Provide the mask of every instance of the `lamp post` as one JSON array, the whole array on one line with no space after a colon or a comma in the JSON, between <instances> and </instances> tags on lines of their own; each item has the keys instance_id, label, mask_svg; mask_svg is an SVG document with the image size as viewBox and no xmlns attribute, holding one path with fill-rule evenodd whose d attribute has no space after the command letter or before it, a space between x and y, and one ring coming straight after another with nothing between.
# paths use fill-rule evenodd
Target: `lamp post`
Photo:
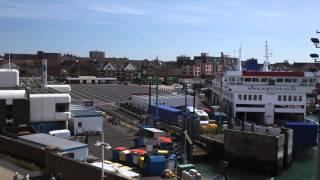
<instances>
[{"instance_id":1,"label":"lamp post","mask_svg":"<svg viewBox=\"0 0 320 180\"><path fill-rule=\"evenodd\" d=\"M320 140L319 139L318 146L318 162L317 167L318 165L317 172L317 177L319 180L320 176L320 142L319 144ZM319 59L319 54L315 53L311 53L313 54L310 54L310 56L313 60L314 58L314 62L316 63L319 63L320 62ZM320 48L319 43L320 45L320 42L318 38L311 38L311 42L315 45L315 48ZM320 110L319 112L319 124L320 122ZM320 33L317 29L316 33L318 34ZM318 73L319 71L319 66L318 68ZM319 133L318 136L320 135Z\"/></svg>"},{"instance_id":2,"label":"lamp post","mask_svg":"<svg viewBox=\"0 0 320 180\"><path fill-rule=\"evenodd\" d=\"M102 138L101 136L101 141L96 141L96 143L94 145L98 147L101 147L102 153L101 151L102 155L101 160L102 164L101 173L101 180L104 180L104 150L106 149L108 150L112 148L110 145L110 144L104 142L104 133L103 128L104 130L103 125L104 125L102 120L102 129L101 134Z\"/></svg>"}]
</instances>

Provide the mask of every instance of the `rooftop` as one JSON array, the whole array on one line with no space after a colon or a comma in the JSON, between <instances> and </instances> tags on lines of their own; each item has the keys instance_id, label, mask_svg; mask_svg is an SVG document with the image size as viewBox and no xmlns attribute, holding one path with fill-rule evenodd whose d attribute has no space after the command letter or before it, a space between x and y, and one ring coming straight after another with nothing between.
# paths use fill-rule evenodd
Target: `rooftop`
<instances>
[{"instance_id":1,"label":"rooftop","mask_svg":"<svg viewBox=\"0 0 320 180\"><path fill-rule=\"evenodd\" d=\"M22 136L19 136L18 138L25 141L45 147L47 146L51 146L56 147L60 150L63 151L67 151L69 150L83 148L88 146L87 144L79 143L81 142L72 141L61 138L60 138L46 134L40 133L38 134L34 134Z\"/></svg>"},{"instance_id":2,"label":"rooftop","mask_svg":"<svg viewBox=\"0 0 320 180\"><path fill-rule=\"evenodd\" d=\"M100 113L84 107L79 105L70 105L70 111L73 117L98 117L103 116Z\"/></svg>"}]
</instances>

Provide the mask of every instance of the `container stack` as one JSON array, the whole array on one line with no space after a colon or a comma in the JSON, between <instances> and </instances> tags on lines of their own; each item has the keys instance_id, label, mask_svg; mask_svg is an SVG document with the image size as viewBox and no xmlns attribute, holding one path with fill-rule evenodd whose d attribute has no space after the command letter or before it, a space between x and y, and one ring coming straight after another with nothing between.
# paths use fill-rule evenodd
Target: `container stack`
<instances>
[{"instance_id":1,"label":"container stack","mask_svg":"<svg viewBox=\"0 0 320 180\"><path fill-rule=\"evenodd\" d=\"M113 161L118 162L120 161L120 152L125 151L123 150L127 150L127 148L125 147L119 147L115 148L112 152Z\"/></svg>"}]
</instances>

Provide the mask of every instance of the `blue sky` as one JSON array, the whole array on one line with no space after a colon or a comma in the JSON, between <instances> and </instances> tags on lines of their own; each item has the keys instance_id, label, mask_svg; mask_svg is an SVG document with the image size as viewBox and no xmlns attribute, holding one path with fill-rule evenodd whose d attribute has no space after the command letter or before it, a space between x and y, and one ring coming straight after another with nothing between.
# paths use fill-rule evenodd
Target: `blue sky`
<instances>
[{"instance_id":1,"label":"blue sky","mask_svg":"<svg viewBox=\"0 0 320 180\"><path fill-rule=\"evenodd\" d=\"M0 0L0 55L6 52L27 53L33 53L39 50L54 52L71 53L82 56L88 56L88 50L104 50L109 57L127 57L131 59L159 58L166 60L175 60L175 56L183 54L193 56L207 51L210 55L219 56L221 51L233 56L242 44L242 55L243 59L254 57L262 62L264 54L264 48L265 40L268 40L272 54L271 61L276 62L286 59L292 61L313 61L307 56L315 50L310 42L311 36L316 36L315 32L320 26L320 0L270 0L266 1L260 0Z\"/></svg>"}]
</instances>

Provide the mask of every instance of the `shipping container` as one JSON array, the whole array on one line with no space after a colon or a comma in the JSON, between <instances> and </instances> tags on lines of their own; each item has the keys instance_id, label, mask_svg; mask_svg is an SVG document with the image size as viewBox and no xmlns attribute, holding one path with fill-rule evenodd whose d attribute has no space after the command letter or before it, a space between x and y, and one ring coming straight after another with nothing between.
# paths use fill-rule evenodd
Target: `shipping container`
<instances>
[{"instance_id":1,"label":"shipping container","mask_svg":"<svg viewBox=\"0 0 320 180\"><path fill-rule=\"evenodd\" d=\"M317 145L318 143L318 127L317 125L313 123L301 122L286 122L285 127L291 129L293 129L293 149L294 151L298 151L306 149Z\"/></svg>"},{"instance_id":2,"label":"shipping container","mask_svg":"<svg viewBox=\"0 0 320 180\"><path fill-rule=\"evenodd\" d=\"M182 123L183 115L183 111L166 105L159 105L158 108L158 113L160 121L163 121L167 123L177 125L181 125ZM154 116L156 113L156 106L151 106L151 112Z\"/></svg>"},{"instance_id":3,"label":"shipping container","mask_svg":"<svg viewBox=\"0 0 320 180\"><path fill-rule=\"evenodd\" d=\"M145 163L146 163L144 171L149 175L154 176L160 176L162 173L166 168L166 158L163 156L148 156Z\"/></svg>"}]
</instances>

